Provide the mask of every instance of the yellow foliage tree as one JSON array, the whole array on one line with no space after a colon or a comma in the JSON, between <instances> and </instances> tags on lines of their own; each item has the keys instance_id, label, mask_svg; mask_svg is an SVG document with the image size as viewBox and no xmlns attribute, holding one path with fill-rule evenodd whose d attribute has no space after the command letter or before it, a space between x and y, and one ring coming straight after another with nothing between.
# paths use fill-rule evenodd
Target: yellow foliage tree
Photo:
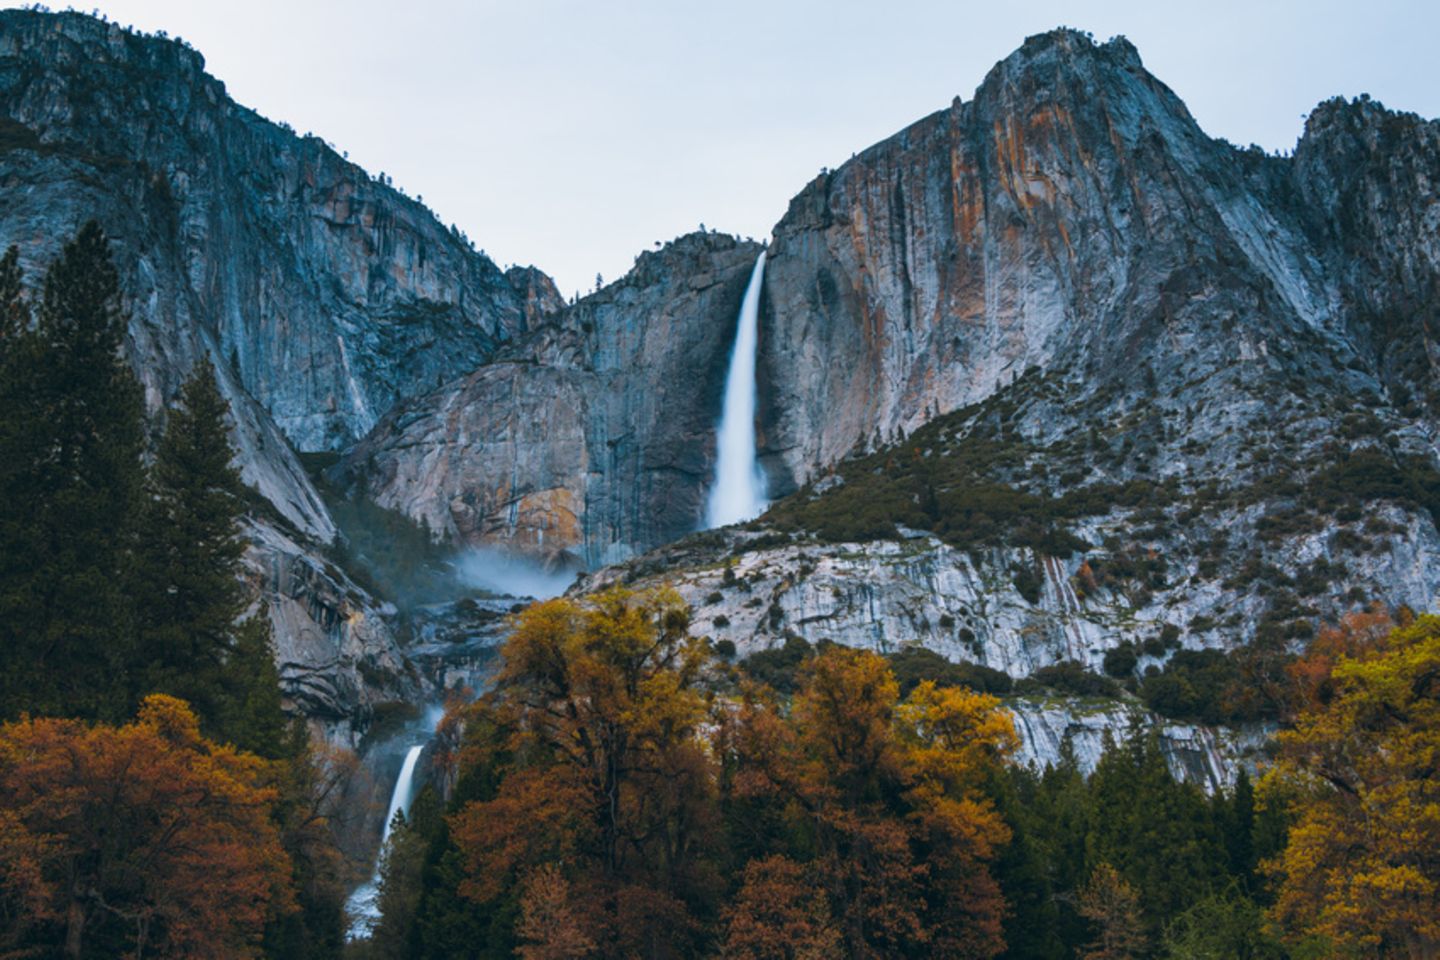
<instances>
[{"instance_id":1,"label":"yellow foliage tree","mask_svg":"<svg viewBox=\"0 0 1440 960\"><path fill-rule=\"evenodd\" d=\"M1440 617L1426 616L1392 632L1383 645L1339 658L1330 679L1331 696L1301 712L1293 729L1280 734L1282 757L1263 783L1269 797L1289 804L1295 819L1285 851L1266 866L1280 884L1273 915L1293 937L1327 940L1333 951L1424 958L1440 956Z\"/></svg>"},{"instance_id":2,"label":"yellow foliage tree","mask_svg":"<svg viewBox=\"0 0 1440 960\"><path fill-rule=\"evenodd\" d=\"M816 883L825 891L843 949L838 955L863 960L888 956L989 957L1002 952L1001 920L1005 904L987 866L1010 833L982 788L997 764L1016 747L1012 723L995 698L962 689L941 689L926 681L901 702L898 685L883 656L834 646L805 665L788 722L775 710L747 706L738 713L734 741L737 791L781 803L808 853ZM740 921L758 926L753 915L731 912L731 937Z\"/></svg>"},{"instance_id":3,"label":"yellow foliage tree","mask_svg":"<svg viewBox=\"0 0 1440 960\"><path fill-rule=\"evenodd\" d=\"M675 938L694 926L687 903L700 896L699 862L712 841L714 767L700 732L709 704L695 682L708 657L704 643L688 635L688 611L673 590L634 592L614 589L581 603L560 598L531 606L516 619L494 690L467 712L467 748L460 761L496 784L451 817L450 824L468 874L459 891L472 900L487 904L523 881L530 885L525 897L527 950L539 957L552 948L534 937L560 911L575 930L573 940L599 943L603 949L655 956L645 938ZM567 864L563 875L546 865Z\"/></svg>"}]
</instances>

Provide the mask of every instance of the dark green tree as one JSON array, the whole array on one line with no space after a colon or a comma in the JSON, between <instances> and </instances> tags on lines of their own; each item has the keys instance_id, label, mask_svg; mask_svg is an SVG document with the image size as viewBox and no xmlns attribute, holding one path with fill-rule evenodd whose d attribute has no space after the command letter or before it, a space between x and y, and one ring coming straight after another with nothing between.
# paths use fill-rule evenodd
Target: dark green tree
<instances>
[{"instance_id":1,"label":"dark green tree","mask_svg":"<svg viewBox=\"0 0 1440 960\"><path fill-rule=\"evenodd\" d=\"M345 924L343 907L352 876L336 843L336 818L340 815L346 785L354 778L358 762L353 754L311 740L302 719L292 719L286 735L285 760L274 765L279 797L276 812L282 843L292 864L296 909L272 917L264 939L264 956L273 960L325 960L339 957L344 949Z\"/></svg>"},{"instance_id":2,"label":"dark green tree","mask_svg":"<svg viewBox=\"0 0 1440 960\"><path fill-rule=\"evenodd\" d=\"M1087 847L1096 815L1087 782L1079 767L1071 739L1067 736L1061 743L1060 762L1044 771L1027 812L1033 839L1045 868L1047 880L1054 893L1054 903L1057 916L1056 933L1068 949L1075 949L1084 943L1089 934L1089 924L1077 911L1077 896L1091 873Z\"/></svg>"},{"instance_id":3,"label":"dark green tree","mask_svg":"<svg viewBox=\"0 0 1440 960\"><path fill-rule=\"evenodd\" d=\"M370 953L373 957L400 960L412 956L412 934L422 892L422 881L430 842L438 833L443 813L440 801L433 788L426 786L412 804L409 817L396 816L401 818L392 831L387 848L383 853L380 874L379 903L381 918L372 935Z\"/></svg>"},{"instance_id":4,"label":"dark green tree","mask_svg":"<svg viewBox=\"0 0 1440 960\"><path fill-rule=\"evenodd\" d=\"M1255 849L1256 814L1254 790L1247 773L1243 768L1238 773L1235 787L1229 791L1217 791L1214 800L1216 821L1220 826L1227 850L1229 872L1241 881L1242 889L1253 892L1255 888L1255 871L1257 864Z\"/></svg>"},{"instance_id":5,"label":"dark green tree","mask_svg":"<svg viewBox=\"0 0 1440 960\"><path fill-rule=\"evenodd\" d=\"M28 305L24 298L23 277L19 264L19 248L12 245L0 259L0 350L4 350L17 342L17 336L29 331L31 316Z\"/></svg>"},{"instance_id":6,"label":"dark green tree","mask_svg":"<svg viewBox=\"0 0 1440 960\"><path fill-rule=\"evenodd\" d=\"M17 256L8 253L0 270L0 310L4 352L0 364L0 589L0 712L12 716L23 711L118 719L130 712L138 685L133 670L135 618L127 574L133 567L143 484L141 394L138 382L120 353L128 323L120 305L118 274L110 260L103 231L91 221L68 243L45 277L37 321L32 328L20 292Z\"/></svg>"},{"instance_id":7,"label":"dark green tree","mask_svg":"<svg viewBox=\"0 0 1440 960\"><path fill-rule=\"evenodd\" d=\"M238 720L239 705L228 702L225 680L236 636L236 622L245 607L244 589L237 575L244 546L238 531L244 491L227 433L228 404L220 393L212 365L203 359L181 389L180 403L170 411L151 474L140 584L143 653L150 687L188 700L211 727ZM223 739L230 739L225 730L214 730Z\"/></svg>"},{"instance_id":8,"label":"dark green tree","mask_svg":"<svg viewBox=\"0 0 1440 960\"><path fill-rule=\"evenodd\" d=\"M1155 733L1136 724L1121 748L1109 750L1100 761L1090 783L1095 815L1089 838L1089 857L1093 863L1110 862L1139 893L1149 934L1158 934L1163 923L1222 886L1228 874L1229 857L1203 793L1194 784L1178 782L1170 773Z\"/></svg>"},{"instance_id":9,"label":"dark green tree","mask_svg":"<svg viewBox=\"0 0 1440 960\"><path fill-rule=\"evenodd\" d=\"M1032 768L1015 766L996 777L993 793L995 802L1011 829L1011 840L995 863L994 872L1004 894L1008 909L1004 925L1006 948L1003 957L1030 960L1059 960L1067 955L1060 933L1061 918L1040 836L1045 826L1038 822L1040 779Z\"/></svg>"},{"instance_id":10,"label":"dark green tree","mask_svg":"<svg viewBox=\"0 0 1440 960\"><path fill-rule=\"evenodd\" d=\"M220 711L216 726L222 737L246 750L271 759L280 759L292 753L289 722L283 710L279 671L276 662L268 605L262 603L258 611L236 628L234 644L221 674Z\"/></svg>"},{"instance_id":11,"label":"dark green tree","mask_svg":"<svg viewBox=\"0 0 1440 960\"><path fill-rule=\"evenodd\" d=\"M473 902L462 897L458 891L465 874L461 855L451 839L447 821L442 820L435 837L430 841L421 875L421 892L408 938L410 956L424 960L443 960L458 956L470 956L487 960L500 960L515 956L514 927L520 913L517 895L506 895L488 911L477 910Z\"/></svg>"}]
</instances>

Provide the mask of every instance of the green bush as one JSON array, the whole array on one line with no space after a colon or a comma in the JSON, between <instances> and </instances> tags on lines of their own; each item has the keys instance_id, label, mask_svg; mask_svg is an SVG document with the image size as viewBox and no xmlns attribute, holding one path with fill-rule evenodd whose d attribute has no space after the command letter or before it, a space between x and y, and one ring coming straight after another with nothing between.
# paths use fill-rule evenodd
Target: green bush
<instances>
[{"instance_id":1,"label":"green bush","mask_svg":"<svg viewBox=\"0 0 1440 960\"><path fill-rule=\"evenodd\" d=\"M1015 685L1015 692L1023 694L1034 694L1048 691L1064 695L1092 697L1117 697L1120 693L1120 687L1114 680L1096 674L1078 660L1068 660L1050 666L1042 667Z\"/></svg>"},{"instance_id":2,"label":"green bush","mask_svg":"<svg viewBox=\"0 0 1440 960\"><path fill-rule=\"evenodd\" d=\"M1238 657L1217 650L1177 650L1160 671L1146 677L1140 685L1139 694L1149 709L1172 719L1213 725L1259 718L1252 707L1244 706L1254 699L1243 694L1246 678Z\"/></svg>"},{"instance_id":3,"label":"green bush","mask_svg":"<svg viewBox=\"0 0 1440 960\"><path fill-rule=\"evenodd\" d=\"M890 665L899 684L902 697L923 681L932 681L941 687L964 686L982 692L1002 695L1011 692L1013 681L1007 673L978 664L953 662L929 649L911 646L889 656Z\"/></svg>"},{"instance_id":4,"label":"green bush","mask_svg":"<svg viewBox=\"0 0 1440 960\"><path fill-rule=\"evenodd\" d=\"M1040 603L1043 590L1043 580L1032 565L1016 565L1011 567L1012 581L1017 591L1029 603L1033 605Z\"/></svg>"},{"instance_id":5,"label":"green bush","mask_svg":"<svg viewBox=\"0 0 1440 960\"><path fill-rule=\"evenodd\" d=\"M1104 657L1103 668L1106 675L1118 679L1123 679L1133 675L1138 663L1138 655L1133 644L1126 642L1117 647L1107 651Z\"/></svg>"},{"instance_id":6,"label":"green bush","mask_svg":"<svg viewBox=\"0 0 1440 960\"><path fill-rule=\"evenodd\" d=\"M793 693L797 687L796 676L800 667L814 652L814 647L804 639L791 633L781 646L751 654L741 662L741 667L750 677L782 693Z\"/></svg>"}]
</instances>

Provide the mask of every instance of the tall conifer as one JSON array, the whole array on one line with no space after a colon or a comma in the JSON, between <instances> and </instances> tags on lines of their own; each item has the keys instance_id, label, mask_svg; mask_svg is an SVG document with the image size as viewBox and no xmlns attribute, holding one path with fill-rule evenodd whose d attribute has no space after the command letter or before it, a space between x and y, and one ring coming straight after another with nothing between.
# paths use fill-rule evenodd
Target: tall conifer
<instances>
[{"instance_id":1,"label":"tall conifer","mask_svg":"<svg viewBox=\"0 0 1440 960\"><path fill-rule=\"evenodd\" d=\"M143 477L140 387L120 352L127 324L120 306L118 276L110 260L103 231L93 221L84 226L47 271L37 321L31 330L20 296L16 260L9 254L0 273L0 310L4 315L4 360L0 362L0 463L0 557L0 665L6 714L30 711L114 718L129 712L135 686L132 672L134 613L125 575L132 565Z\"/></svg>"},{"instance_id":2,"label":"tall conifer","mask_svg":"<svg viewBox=\"0 0 1440 960\"><path fill-rule=\"evenodd\" d=\"M180 404L170 411L152 470L141 574L142 641L150 687L189 700L212 727L224 713L222 676L236 635L236 623L246 603L237 568L244 549L239 533L243 488L227 433L228 406L218 388L213 367L203 359L181 389Z\"/></svg>"},{"instance_id":3,"label":"tall conifer","mask_svg":"<svg viewBox=\"0 0 1440 960\"><path fill-rule=\"evenodd\" d=\"M233 646L221 675L218 735L246 750L271 759L279 759L287 755L289 723L283 711L279 672L276 665L271 625L267 606L263 602L257 612L237 627Z\"/></svg>"}]
</instances>

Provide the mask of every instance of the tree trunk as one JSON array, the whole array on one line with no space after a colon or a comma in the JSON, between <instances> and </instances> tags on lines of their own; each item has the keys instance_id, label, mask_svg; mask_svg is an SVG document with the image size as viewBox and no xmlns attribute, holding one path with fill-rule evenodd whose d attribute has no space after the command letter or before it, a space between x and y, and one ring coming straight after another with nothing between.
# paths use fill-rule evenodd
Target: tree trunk
<instances>
[{"instance_id":1,"label":"tree trunk","mask_svg":"<svg viewBox=\"0 0 1440 960\"><path fill-rule=\"evenodd\" d=\"M66 932L64 952L66 957L75 960L79 960L82 954L82 942L83 928L86 920L84 903L73 893L67 909L66 922Z\"/></svg>"}]
</instances>

